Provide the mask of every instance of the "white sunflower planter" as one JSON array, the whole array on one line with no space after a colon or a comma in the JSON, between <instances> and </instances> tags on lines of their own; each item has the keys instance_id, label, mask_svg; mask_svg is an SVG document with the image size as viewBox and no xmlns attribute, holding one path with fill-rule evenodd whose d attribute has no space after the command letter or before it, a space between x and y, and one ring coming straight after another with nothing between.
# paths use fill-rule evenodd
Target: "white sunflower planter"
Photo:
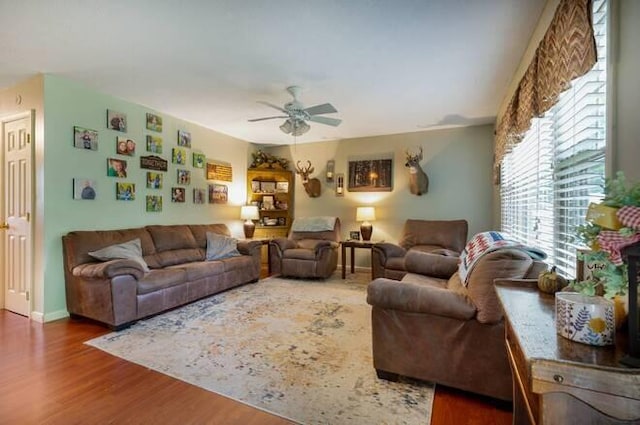
<instances>
[{"instance_id":1,"label":"white sunflower planter","mask_svg":"<svg viewBox=\"0 0 640 425\"><path fill-rule=\"evenodd\" d=\"M602 297L587 296L577 293L565 293L559 292L555 294L556 324L557 333L562 336L571 340L591 345L601 346L614 344L615 328L614 303Z\"/></svg>"}]
</instances>

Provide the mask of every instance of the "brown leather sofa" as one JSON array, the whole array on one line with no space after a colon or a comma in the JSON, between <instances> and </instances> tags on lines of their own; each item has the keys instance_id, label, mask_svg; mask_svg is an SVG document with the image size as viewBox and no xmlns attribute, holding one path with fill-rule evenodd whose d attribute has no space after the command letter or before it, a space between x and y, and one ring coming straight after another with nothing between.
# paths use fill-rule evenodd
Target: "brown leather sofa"
<instances>
[{"instance_id":1,"label":"brown leather sofa","mask_svg":"<svg viewBox=\"0 0 640 425\"><path fill-rule=\"evenodd\" d=\"M398 280L402 279L406 272L404 265L404 255L411 250L436 253L440 255L458 257L464 248L467 241L468 225L467 220L428 220L408 219L405 223L400 241L397 245L392 243L378 243L373 246L371 251L372 275L374 279L381 277Z\"/></svg>"},{"instance_id":2,"label":"brown leather sofa","mask_svg":"<svg viewBox=\"0 0 640 425\"><path fill-rule=\"evenodd\" d=\"M255 282L259 279L261 241L238 241L237 249L241 255L214 261L205 261L208 232L229 236L229 230L225 224L207 224L203 225L157 225L129 229L97 231L73 231L62 237L63 245L67 308L72 317L77 316L87 317L106 324L113 329L121 329L140 319L249 282ZM138 262L127 259L119 259L102 262L96 260L87 253L124 242L140 238L143 258L150 270L147 274Z\"/></svg>"},{"instance_id":3,"label":"brown leather sofa","mask_svg":"<svg viewBox=\"0 0 640 425\"><path fill-rule=\"evenodd\" d=\"M288 237L270 240L270 261L272 273L288 277L307 278L328 278L337 268L339 246L341 231L340 221L338 217L322 217L327 225L319 230L296 230L297 223L303 222L306 218L296 219ZM311 216L308 220L314 220Z\"/></svg>"},{"instance_id":4,"label":"brown leather sofa","mask_svg":"<svg viewBox=\"0 0 640 425\"><path fill-rule=\"evenodd\" d=\"M503 400L512 400L512 380L505 347L503 314L493 286L495 280L510 280L533 279L546 267L545 263L533 260L526 252L516 249L499 249L481 257L469 274L467 287L463 285L459 276L457 259L413 250L406 254L405 264L408 272L401 281L379 278L368 284L367 301L372 307L373 363L379 377L393 380L399 375L433 382Z\"/></svg>"}]
</instances>

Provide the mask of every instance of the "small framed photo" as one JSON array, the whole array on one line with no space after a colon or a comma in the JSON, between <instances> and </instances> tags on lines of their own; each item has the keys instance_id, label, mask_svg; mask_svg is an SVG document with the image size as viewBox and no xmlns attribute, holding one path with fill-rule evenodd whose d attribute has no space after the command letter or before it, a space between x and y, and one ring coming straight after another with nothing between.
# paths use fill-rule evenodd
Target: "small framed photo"
<instances>
[{"instance_id":1,"label":"small framed photo","mask_svg":"<svg viewBox=\"0 0 640 425\"><path fill-rule=\"evenodd\" d=\"M261 187L261 191L264 193L275 193L276 187L276 182L270 181L262 181L260 185Z\"/></svg>"},{"instance_id":2,"label":"small framed photo","mask_svg":"<svg viewBox=\"0 0 640 425\"><path fill-rule=\"evenodd\" d=\"M278 217L278 226L285 226L287 225L287 221L286 217Z\"/></svg>"},{"instance_id":3,"label":"small framed photo","mask_svg":"<svg viewBox=\"0 0 640 425\"><path fill-rule=\"evenodd\" d=\"M94 150L98 150L98 132L95 130L89 129L82 127L74 126L74 147L81 149Z\"/></svg>"},{"instance_id":4,"label":"small framed photo","mask_svg":"<svg viewBox=\"0 0 640 425\"><path fill-rule=\"evenodd\" d=\"M127 132L127 118L125 114L120 112L115 111L107 108L107 128L113 130L123 132Z\"/></svg>"},{"instance_id":5,"label":"small framed photo","mask_svg":"<svg viewBox=\"0 0 640 425\"><path fill-rule=\"evenodd\" d=\"M163 126L162 119L163 118L159 116L151 113L147 113L146 116L146 128L149 130L157 132L162 132Z\"/></svg>"},{"instance_id":6,"label":"small framed photo","mask_svg":"<svg viewBox=\"0 0 640 425\"><path fill-rule=\"evenodd\" d=\"M360 232L358 231L350 231L349 234L349 239L352 240L360 240Z\"/></svg>"},{"instance_id":7,"label":"small framed photo","mask_svg":"<svg viewBox=\"0 0 640 425\"><path fill-rule=\"evenodd\" d=\"M178 130L178 140L177 142L178 146L181 146L189 148L191 147L191 135L189 132L182 130Z\"/></svg>"},{"instance_id":8,"label":"small framed photo","mask_svg":"<svg viewBox=\"0 0 640 425\"><path fill-rule=\"evenodd\" d=\"M107 158L107 176L112 177L127 178L127 161L121 159L115 158Z\"/></svg>"},{"instance_id":9,"label":"small framed photo","mask_svg":"<svg viewBox=\"0 0 640 425\"><path fill-rule=\"evenodd\" d=\"M191 173L189 170L179 169L177 171L177 184L185 185L189 185L191 181Z\"/></svg>"},{"instance_id":10,"label":"small framed photo","mask_svg":"<svg viewBox=\"0 0 640 425\"><path fill-rule=\"evenodd\" d=\"M94 200L96 197L96 181L88 178L81 177L77 177L73 179L73 199L82 200Z\"/></svg>"},{"instance_id":11,"label":"small framed photo","mask_svg":"<svg viewBox=\"0 0 640 425\"><path fill-rule=\"evenodd\" d=\"M251 189L253 193L260 193L261 191L260 186L260 181L252 181L251 184Z\"/></svg>"},{"instance_id":12,"label":"small framed photo","mask_svg":"<svg viewBox=\"0 0 640 425\"><path fill-rule=\"evenodd\" d=\"M185 189L180 187L172 187L171 190L171 201L177 203L184 203L185 201Z\"/></svg>"},{"instance_id":13,"label":"small framed photo","mask_svg":"<svg viewBox=\"0 0 640 425\"><path fill-rule=\"evenodd\" d=\"M162 173L154 172L147 172L147 188L150 189L162 189L163 185L163 175Z\"/></svg>"},{"instance_id":14,"label":"small framed photo","mask_svg":"<svg viewBox=\"0 0 640 425\"><path fill-rule=\"evenodd\" d=\"M147 135L146 138L146 149L147 151L153 153L160 154L162 153L163 141L162 137L157 136Z\"/></svg>"},{"instance_id":15,"label":"small framed photo","mask_svg":"<svg viewBox=\"0 0 640 425\"><path fill-rule=\"evenodd\" d=\"M210 184L209 187L209 203L218 204L226 204L228 200L228 188L226 185L216 184Z\"/></svg>"},{"instance_id":16,"label":"small framed photo","mask_svg":"<svg viewBox=\"0 0 640 425\"><path fill-rule=\"evenodd\" d=\"M206 158L204 154L200 153L193 153L193 164L192 164L194 168L199 168L204 169Z\"/></svg>"},{"instance_id":17,"label":"small framed photo","mask_svg":"<svg viewBox=\"0 0 640 425\"><path fill-rule=\"evenodd\" d=\"M135 184L126 182L120 182L116 184L116 200L131 201L135 200Z\"/></svg>"},{"instance_id":18,"label":"small framed photo","mask_svg":"<svg viewBox=\"0 0 640 425\"><path fill-rule=\"evenodd\" d=\"M162 196L160 195L147 195L146 198L146 211L149 212L161 212L162 210Z\"/></svg>"},{"instance_id":19,"label":"small framed photo","mask_svg":"<svg viewBox=\"0 0 640 425\"><path fill-rule=\"evenodd\" d=\"M135 156L136 145L135 141L129 138L123 137L117 137L116 148L116 153L118 154L130 156Z\"/></svg>"},{"instance_id":20,"label":"small framed photo","mask_svg":"<svg viewBox=\"0 0 640 425\"><path fill-rule=\"evenodd\" d=\"M263 196L262 201L262 209L265 210L273 210L275 209L274 198L273 196Z\"/></svg>"},{"instance_id":21,"label":"small framed photo","mask_svg":"<svg viewBox=\"0 0 640 425\"><path fill-rule=\"evenodd\" d=\"M181 148L172 148L172 163L180 165L186 165L187 157L186 150Z\"/></svg>"},{"instance_id":22,"label":"small framed photo","mask_svg":"<svg viewBox=\"0 0 640 425\"><path fill-rule=\"evenodd\" d=\"M285 181L283 182L276 182L275 191L275 192L280 193L288 193L289 184L290 183Z\"/></svg>"},{"instance_id":23,"label":"small framed photo","mask_svg":"<svg viewBox=\"0 0 640 425\"><path fill-rule=\"evenodd\" d=\"M193 203L196 204L204 204L206 199L206 190L204 189L198 188L194 188L193 191Z\"/></svg>"}]
</instances>

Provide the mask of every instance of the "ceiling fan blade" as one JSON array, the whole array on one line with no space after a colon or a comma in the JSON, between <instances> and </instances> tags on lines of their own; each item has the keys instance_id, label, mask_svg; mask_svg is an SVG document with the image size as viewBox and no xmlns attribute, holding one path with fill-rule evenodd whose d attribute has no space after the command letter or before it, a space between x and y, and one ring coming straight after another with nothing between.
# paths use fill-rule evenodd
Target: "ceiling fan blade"
<instances>
[{"instance_id":1,"label":"ceiling fan blade","mask_svg":"<svg viewBox=\"0 0 640 425\"><path fill-rule=\"evenodd\" d=\"M307 108L305 108L304 111L305 112L311 116L321 114L334 113L338 112L330 103L326 103L324 104L317 105Z\"/></svg>"},{"instance_id":2,"label":"ceiling fan blade","mask_svg":"<svg viewBox=\"0 0 640 425\"><path fill-rule=\"evenodd\" d=\"M265 120L281 118L289 118L288 114L287 116L276 116L253 119L249 119L248 121L250 122L253 122Z\"/></svg>"},{"instance_id":3,"label":"ceiling fan blade","mask_svg":"<svg viewBox=\"0 0 640 425\"><path fill-rule=\"evenodd\" d=\"M267 106L269 106L278 110L285 113L289 113L286 110L281 107L271 103L264 101L257 101L257 103L263 104Z\"/></svg>"},{"instance_id":4,"label":"ceiling fan blade","mask_svg":"<svg viewBox=\"0 0 640 425\"><path fill-rule=\"evenodd\" d=\"M338 119L320 116L310 116L309 121L315 122L327 125L333 126L337 126L343 121L339 119Z\"/></svg>"}]
</instances>

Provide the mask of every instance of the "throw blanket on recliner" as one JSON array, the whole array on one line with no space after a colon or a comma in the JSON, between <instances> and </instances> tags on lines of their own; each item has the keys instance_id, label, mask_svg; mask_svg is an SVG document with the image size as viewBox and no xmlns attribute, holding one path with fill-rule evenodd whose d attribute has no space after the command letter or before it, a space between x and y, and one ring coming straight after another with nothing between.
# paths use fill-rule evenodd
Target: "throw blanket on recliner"
<instances>
[{"instance_id":1,"label":"throw blanket on recliner","mask_svg":"<svg viewBox=\"0 0 640 425\"><path fill-rule=\"evenodd\" d=\"M292 225L292 231L303 231L310 232L325 231L329 231L333 230L336 222L336 217L332 216L318 216L316 217L301 217L295 219Z\"/></svg>"},{"instance_id":2,"label":"throw blanket on recliner","mask_svg":"<svg viewBox=\"0 0 640 425\"><path fill-rule=\"evenodd\" d=\"M523 250L533 258L539 260L544 260L547 254L536 248L526 246L515 241L505 239L499 232L490 231L476 234L466 245L460 256L459 276L463 284L467 285L467 279L471 271L480 258L489 253L504 248L513 248Z\"/></svg>"}]
</instances>

